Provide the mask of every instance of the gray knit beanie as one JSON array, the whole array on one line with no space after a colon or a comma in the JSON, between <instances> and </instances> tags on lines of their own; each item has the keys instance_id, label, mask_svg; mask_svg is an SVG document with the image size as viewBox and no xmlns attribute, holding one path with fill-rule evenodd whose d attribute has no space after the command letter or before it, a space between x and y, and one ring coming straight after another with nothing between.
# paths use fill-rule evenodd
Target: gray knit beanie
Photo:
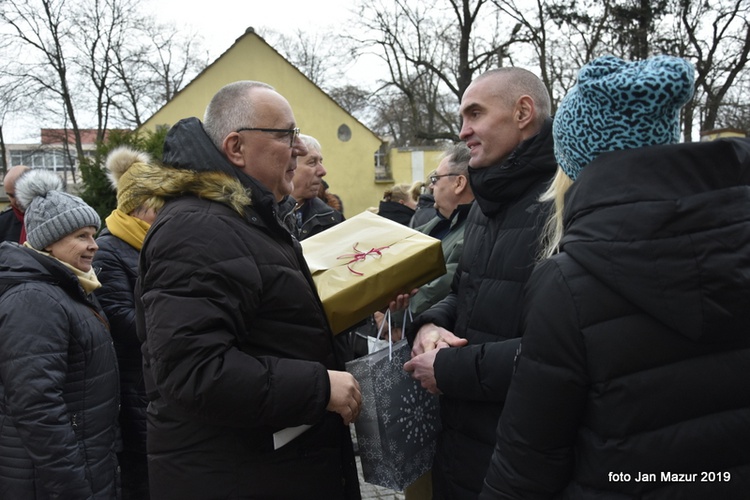
<instances>
[{"instance_id":1,"label":"gray knit beanie","mask_svg":"<svg viewBox=\"0 0 750 500\"><path fill-rule=\"evenodd\" d=\"M37 250L43 250L51 244L82 228L92 226L98 230L100 226L100 219L97 213L80 198L69 194L62 191L62 182L56 174L45 170L35 169L23 175L19 180L16 186L16 196L21 207L25 210L24 221L26 229L28 243Z\"/></svg>"}]
</instances>

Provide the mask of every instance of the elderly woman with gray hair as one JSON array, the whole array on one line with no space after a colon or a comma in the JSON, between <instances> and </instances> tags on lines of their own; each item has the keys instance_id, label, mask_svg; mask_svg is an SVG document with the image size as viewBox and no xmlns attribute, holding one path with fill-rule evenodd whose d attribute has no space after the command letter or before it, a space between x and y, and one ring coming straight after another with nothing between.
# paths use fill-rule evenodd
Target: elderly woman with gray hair
<instances>
[{"instance_id":1,"label":"elderly woman with gray hair","mask_svg":"<svg viewBox=\"0 0 750 500\"><path fill-rule=\"evenodd\" d=\"M107 321L92 293L100 285L92 269L93 258L98 248L94 238L101 221L96 212L79 198L63 192L60 179L49 171L35 170L25 175L16 186L16 195L24 209L27 240L24 246L9 242L0 244L0 421L0 499L114 499L118 497L118 466L115 451L119 399L117 363Z\"/></svg>"}]
</instances>

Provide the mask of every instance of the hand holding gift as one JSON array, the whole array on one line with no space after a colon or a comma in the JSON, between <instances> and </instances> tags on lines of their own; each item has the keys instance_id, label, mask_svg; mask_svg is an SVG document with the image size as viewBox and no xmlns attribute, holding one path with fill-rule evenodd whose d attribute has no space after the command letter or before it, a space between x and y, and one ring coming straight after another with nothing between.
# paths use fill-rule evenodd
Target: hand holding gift
<instances>
[{"instance_id":1,"label":"hand holding gift","mask_svg":"<svg viewBox=\"0 0 750 500\"><path fill-rule=\"evenodd\" d=\"M390 306L403 309L408 302L409 292L446 272L440 241L412 229L369 212L363 212L323 232L302 241L303 252L334 334L339 333L377 311Z\"/></svg>"}]
</instances>

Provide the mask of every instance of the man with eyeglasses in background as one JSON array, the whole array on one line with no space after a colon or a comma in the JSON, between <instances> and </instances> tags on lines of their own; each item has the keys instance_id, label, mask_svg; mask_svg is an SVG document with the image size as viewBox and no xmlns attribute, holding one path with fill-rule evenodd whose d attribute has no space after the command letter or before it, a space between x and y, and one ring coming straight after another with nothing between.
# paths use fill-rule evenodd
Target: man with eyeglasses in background
<instances>
[{"instance_id":1,"label":"man with eyeglasses in background","mask_svg":"<svg viewBox=\"0 0 750 500\"><path fill-rule=\"evenodd\" d=\"M160 211L142 247L137 292L138 333L143 345L145 383L150 402L148 410L148 449L151 498L163 499L250 498L311 498L344 499L361 498L348 425L359 415L361 400L358 383L335 359L331 333L299 245L279 220L279 203L290 194L298 157L308 155L288 101L271 87L261 82L239 81L221 88L208 105L203 123L196 118L181 119L168 133L164 148L164 164L192 174L174 177L176 183L163 185L167 197L175 196Z\"/></svg>"},{"instance_id":2,"label":"man with eyeglasses in background","mask_svg":"<svg viewBox=\"0 0 750 500\"><path fill-rule=\"evenodd\" d=\"M410 298L409 308L413 315L418 315L448 295L463 247L465 225L474 197L469 181L468 167L471 153L464 143L458 143L446 149L436 170L429 178L434 200L436 216L416 230L440 240L446 265L446 274L420 287L417 293Z\"/></svg>"},{"instance_id":3,"label":"man with eyeglasses in background","mask_svg":"<svg viewBox=\"0 0 750 500\"><path fill-rule=\"evenodd\" d=\"M460 107L462 122L460 137L470 149L469 181L476 200L467 217L463 250L449 296L418 316L405 332L412 346L412 358L404 367L430 392L440 394L442 425L432 471L433 499L476 499L481 491L496 439L496 428L513 371L513 360L519 344L523 290L539 253L541 232L549 206L539 200L556 170L551 129L549 94L541 80L531 72L520 68L501 68L486 72L473 81L463 95Z\"/></svg>"}]
</instances>

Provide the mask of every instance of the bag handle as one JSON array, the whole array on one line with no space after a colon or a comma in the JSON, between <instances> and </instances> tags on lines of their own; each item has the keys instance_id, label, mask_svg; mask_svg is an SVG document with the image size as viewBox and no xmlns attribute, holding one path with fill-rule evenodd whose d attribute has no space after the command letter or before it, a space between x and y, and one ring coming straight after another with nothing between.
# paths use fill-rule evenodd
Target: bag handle
<instances>
[{"instance_id":1,"label":"bag handle","mask_svg":"<svg viewBox=\"0 0 750 500\"><path fill-rule=\"evenodd\" d=\"M385 313L379 329L377 334L377 338L381 338L381 335L387 322L388 328L389 361L392 360L393 344L392 336L391 317L391 312L389 307ZM413 317L409 307L404 310L404 318L402 324L402 336L406 328L407 322L407 316L409 321L413 321Z\"/></svg>"}]
</instances>

